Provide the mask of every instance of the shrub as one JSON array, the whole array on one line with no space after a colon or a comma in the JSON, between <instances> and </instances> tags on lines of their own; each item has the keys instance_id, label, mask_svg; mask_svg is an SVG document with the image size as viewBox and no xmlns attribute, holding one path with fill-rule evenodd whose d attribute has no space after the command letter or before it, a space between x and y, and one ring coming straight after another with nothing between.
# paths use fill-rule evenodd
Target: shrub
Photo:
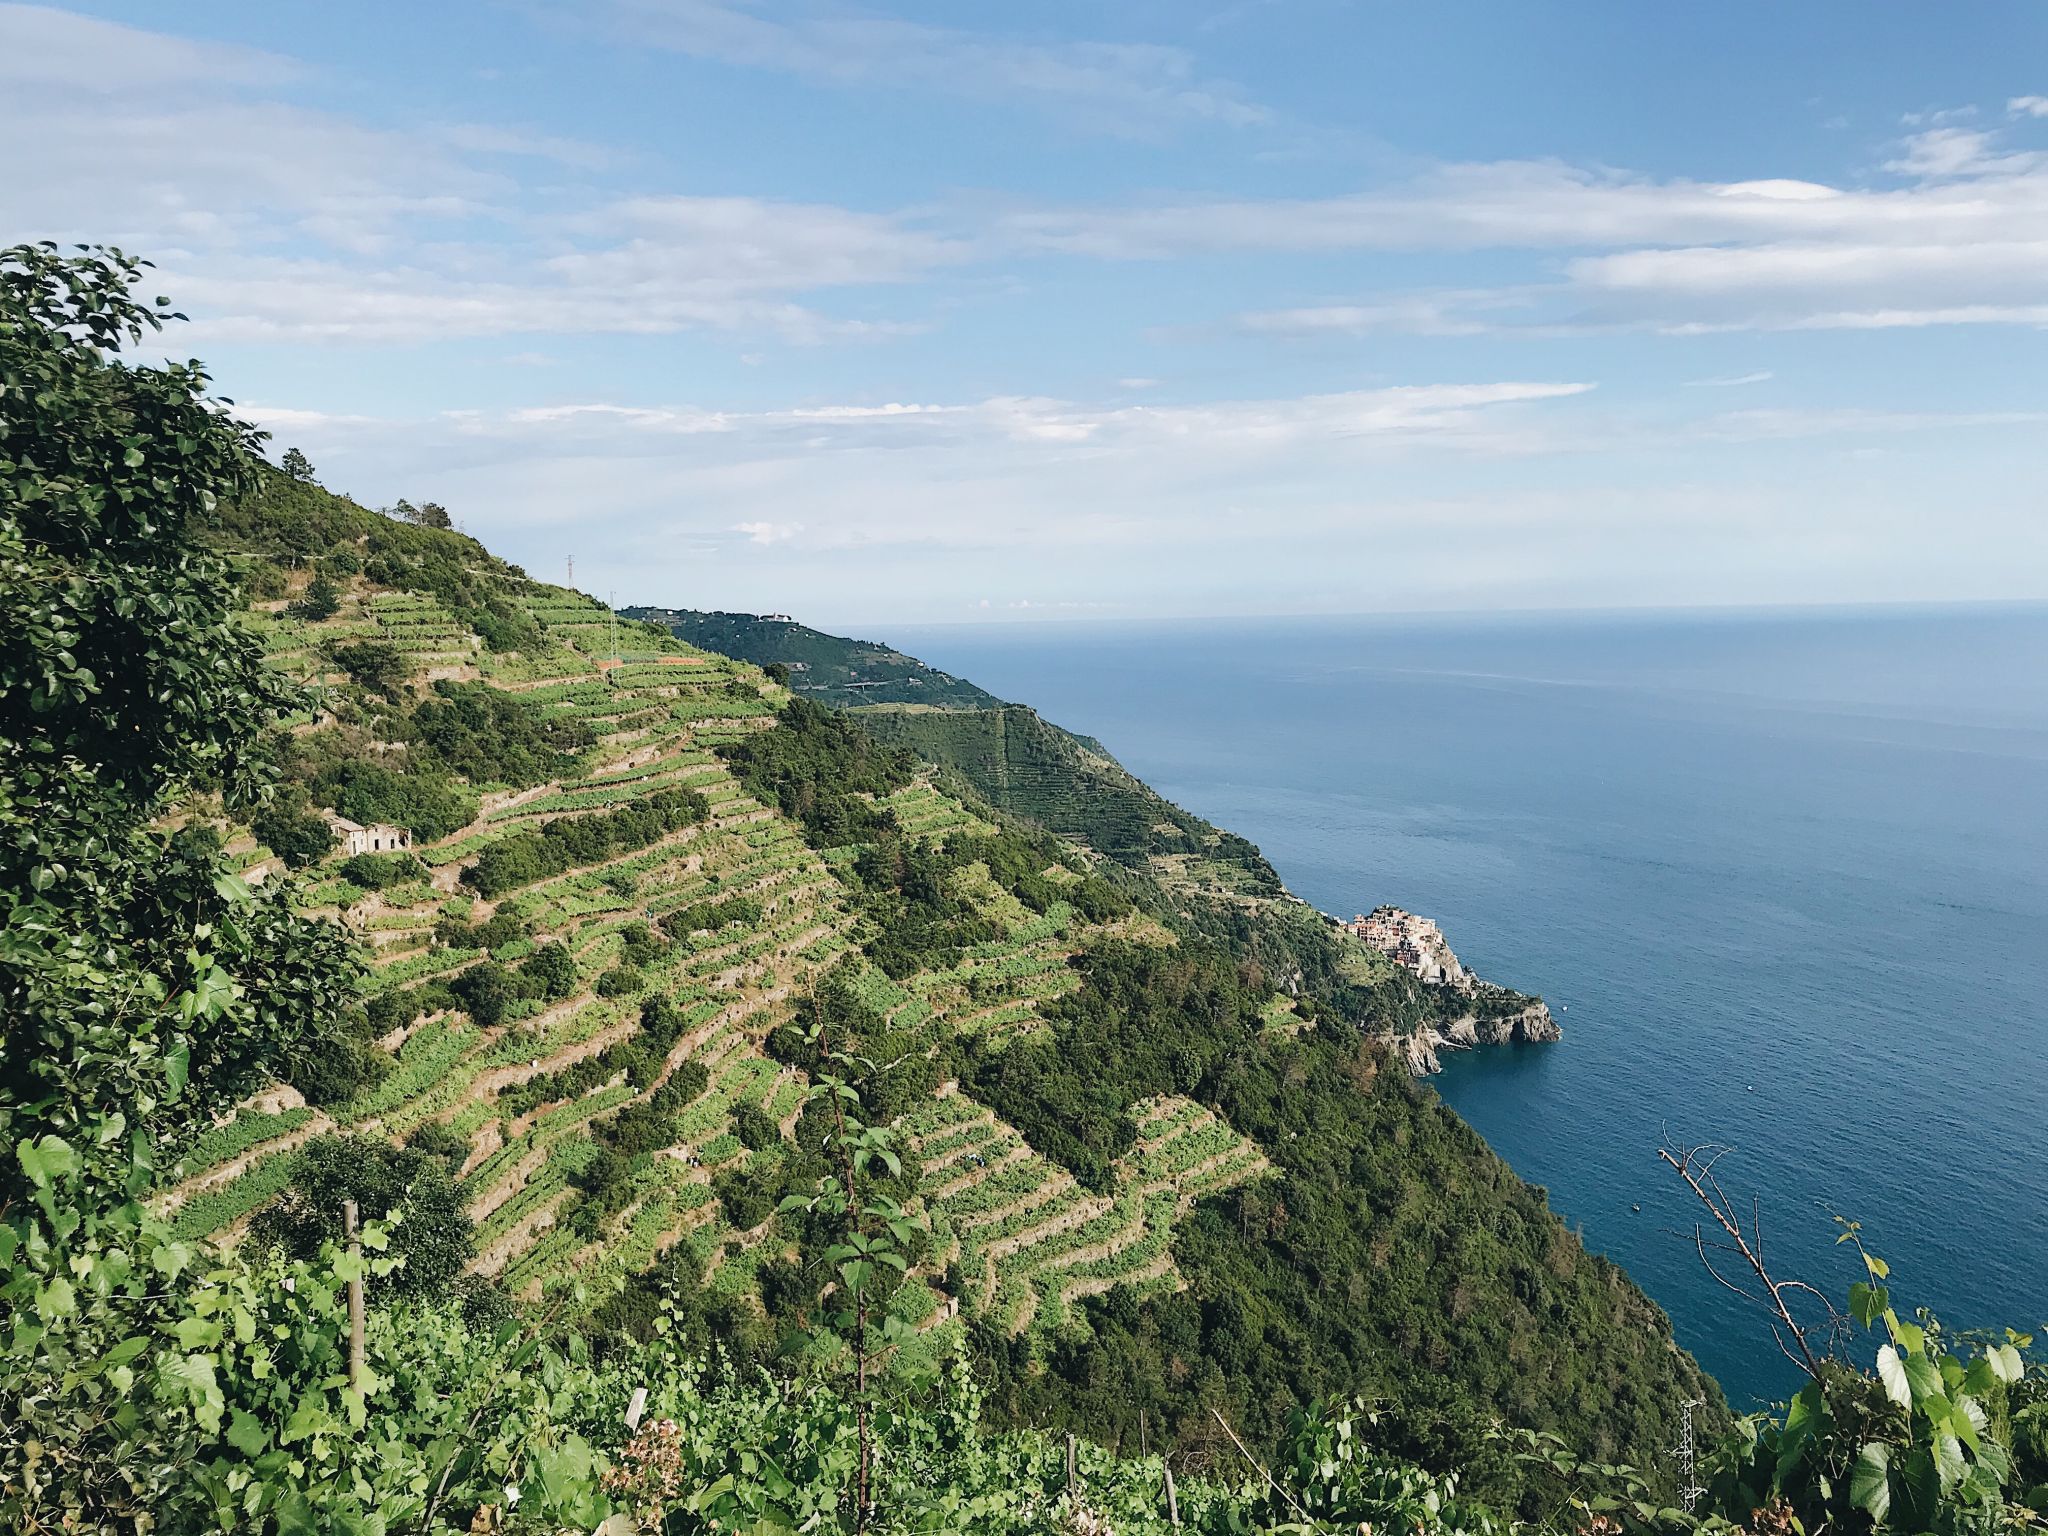
<instances>
[{"instance_id":1,"label":"shrub","mask_svg":"<svg viewBox=\"0 0 2048 1536\"><path fill-rule=\"evenodd\" d=\"M742 1145L753 1151L759 1151L778 1144L781 1140L779 1126L763 1109L752 1103L740 1105L734 1115L734 1131Z\"/></svg>"},{"instance_id":2,"label":"shrub","mask_svg":"<svg viewBox=\"0 0 2048 1536\"><path fill-rule=\"evenodd\" d=\"M486 1028L493 1027L502 1021L510 1005L524 994L513 972L493 961L485 960L463 972L449 984L477 1024Z\"/></svg>"},{"instance_id":3,"label":"shrub","mask_svg":"<svg viewBox=\"0 0 2048 1536\"><path fill-rule=\"evenodd\" d=\"M636 967L621 964L608 970L598 978L594 989L598 996L607 998L631 994L645 985L644 973Z\"/></svg>"},{"instance_id":4,"label":"shrub","mask_svg":"<svg viewBox=\"0 0 2048 1536\"><path fill-rule=\"evenodd\" d=\"M395 702L401 699L410 676L410 665L404 653L385 641L362 640L332 644L325 652L332 663L350 676L359 686Z\"/></svg>"},{"instance_id":5,"label":"shrub","mask_svg":"<svg viewBox=\"0 0 2048 1536\"><path fill-rule=\"evenodd\" d=\"M468 1141L444 1122L430 1118L420 1124L407 1139L406 1145L412 1149L441 1160L446 1166L451 1177L456 1175L472 1150Z\"/></svg>"},{"instance_id":6,"label":"shrub","mask_svg":"<svg viewBox=\"0 0 2048 1536\"><path fill-rule=\"evenodd\" d=\"M666 790L605 813L555 819L537 832L521 833L488 845L462 877L465 884L487 898L563 873L573 867L599 863L618 854L647 847L672 831L703 820L709 809L702 796L691 790Z\"/></svg>"},{"instance_id":7,"label":"shrub","mask_svg":"<svg viewBox=\"0 0 2048 1536\"><path fill-rule=\"evenodd\" d=\"M365 824L386 822L406 828L418 841L433 841L461 829L475 819L477 797L442 774L421 769L403 772L359 759L341 759L323 767L313 782L314 796L349 818Z\"/></svg>"},{"instance_id":8,"label":"shrub","mask_svg":"<svg viewBox=\"0 0 2048 1536\"><path fill-rule=\"evenodd\" d=\"M251 828L255 836L281 858L288 867L296 870L308 867L330 852L334 845L333 834L326 821L306 808L302 802L280 798L260 810L252 817Z\"/></svg>"},{"instance_id":9,"label":"shrub","mask_svg":"<svg viewBox=\"0 0 2048 1536\"><path fill-rule=\"evenodd\" d=\"M578 755L596 738L592 727L574 717L552 711L521 694L504 691L480 682L436 681L432 695L413 709L410 724L414 738L440 765L477 783L501 783L525 788L573 773Z\"/></svg>"},{"instance_id":10,"label":"shrub","mask_svg":"<svg viewBox=\"0 0 2048 1536\"><path fill-rule=\"evenodd\" d=\"M323 573L315 576L299 599L291 605L288 611L292 617L312 621L321 621L332 617L339 611L339 593L333 582Z\"/></svg>"},{"instance_id":11,"label":"shrub","mask_svg":"<svg viewBox=\"0 0 2048 1536\"><path fill-rule=\"evenodd\" d=\"M578 971L574 956L566 944L559 942L542 944L521 966L521 974L541 989L541 995L548 1000L560 1000L575 992Z\"/></svg>"},{"instance_id":12,"label":"shrub","mask_svg":"<svg viewBox=\"0 0 2048 1536\"><path fill-rule=\"evenodd\" d=\"M728 1222L737 1230L747 1231L761 1224L774 1210L778 1193L776 1185L757 1176L745 1169L736 1167L719 1174L713 1179L713 1191L725 1211Z\"/></svg>"}]
</instances>

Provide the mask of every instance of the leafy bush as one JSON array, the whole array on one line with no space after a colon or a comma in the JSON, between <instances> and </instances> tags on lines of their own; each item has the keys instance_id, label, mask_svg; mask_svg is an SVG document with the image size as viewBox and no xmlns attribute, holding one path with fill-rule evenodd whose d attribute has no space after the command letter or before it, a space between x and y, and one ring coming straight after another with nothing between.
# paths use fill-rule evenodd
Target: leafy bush
<instances>
[{"instance_id":1,"label":"leafy bush","mask_svg":"<svg viewBox=\"0 0 2048 1536\"><path fill-rule=\"evenodd\" d=\"M287 611L292 618L311 621L321 621L332 617L339 611L340 595L333 581L324 573L315 576L298 600L291 604Z\"/></svg>"},{"instance_id":2,"label":"leafy bush","mask_svg":"<svg viewBox=\"0 0 2048 1536\"><path fill-rule=\"evenodd\" d=\"M315 797L360 824L390 823L407 829L418 841L434 841L467 826L476 816L477 802L475 795L441 774L425 771L401 771L360 759L343 759L324 767L312 784Z\"/></svg>"},{"instance_id":3,"label":"leafy bush","mask_svg":"<svg viewBox=\"0 0 2048 1536\"><path fill-rule=\"evenodd\" d=\"M472 1150L469 1141L442 1121L430 1118L422 1122L407 1139L406 1147L442 1161L451 1177L456 1176Z\"/></svg>"},{"instance_id":4,"label":"leafy bush","mask_svg":"<svg viewBox=\"0 0 2048 1536\"><path fill-rule=\"evenodd\" d=\"M411 666L405 654L387 642L376 640L356 640L332 643L326 650L327 658L360 686L395 703L402 698L411 674Z\"/></svg>"},{"instance_id":5,"label":"leafy bush","mask_svg":"<svg viewBox=\"0 0 2048 1536\"><path fill-rule=\"evenodd\" d=\"M739 1106L734 1115L734 1131L741 1144L751 1150L758 1151L781 1144L780 1130L775 1120L756 1104L746 1103Z\"/></svg>"},{"instance_id":6,"label":"leafy bush","mask_svg":"<svg viewBox=\"0 0 2048 1536\"><path fill-rule=\"evenodd\" d=\"M735 896L719 900L695 903L663 918L661 923L662 931L680 940L698 932L716 932L735 923L750 928L758 925L763 914L760 900L749 896Z\"/></svg>"},{"instance_id":7,"label":"leafy bush","mask_svg":"<svg viewBox=\"0 0 2048 1536\"><path fill-rule=\"evenodd\" d=\"M330 852L334 845L333 833L325 820L305 807L302 794L296 797L281 793L273 802L256 811L251 819L251 829L259 841L278 855L289 868L297 870L309 867Z\"/></svg>"},{"instance_id":8,"label":"leafy bush","mask_svg":"<svg viewBox=\"0 0 2048 1536\"><path fill-rule=\"evenodd\" d=\"M473 783L500 783L524 788L575 774L579 755L596 739L589 725L545 707L522 694L498 689L483 683L441 680L434 684L432 695L413 708L408 725L413 739L445 770L464 776Z\"/></svg>"},{"instance_id":9,"label":"leafy bush","mask_svg":"<svg viewBox=\"0 0 2048 1536\"><path fill-rule=\"evenodd\" d=\"M491 960L485 960L466 969L448 984L478 1025L489 1029L500 1023L511 1004L525 995L520 978L505 967Z\"/></svg>"},{"instance_id":10,"label":"leafy bush","mask_svg":"<svg viewBox=\"0 0 2048 1536\"><path fill-rule=\"evenodd\" d=\"M632 966L620 965L607 970L598 977L594 989L598 996L607 998L628 995L638 991L645 985L644 973Z\"/></svg>"},{"instance_id":11,"label":"leafy bush","mask_svg":"<svg viewBox=\"0 0 2048 1536\"><path fill-rule=\"evenodd\" d=\"M575 958L567 944L559 941L540 945L520 968L523 976L540 989L540 995L549 1000L557 1000L570 996L575 990L578 974Z\"/></svg>"}]
</instances>

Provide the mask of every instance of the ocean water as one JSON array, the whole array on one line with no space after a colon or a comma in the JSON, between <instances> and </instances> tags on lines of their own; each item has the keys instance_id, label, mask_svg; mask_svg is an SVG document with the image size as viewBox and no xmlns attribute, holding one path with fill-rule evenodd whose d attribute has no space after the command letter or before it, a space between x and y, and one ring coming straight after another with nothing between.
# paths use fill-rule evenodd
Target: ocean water
<instances>
[{"instance_id":1,"label":"ocean water","mask_svg":"<svg viewBox=\"0 0 2048 1536\"><path fill-rule=\"evenodd\" d=\"M1895 1300L1932 1307L1950 1324L2037 1327L2048 1318L2048 607L1776 615L1287 621L915 628L889 640L1103 743L1168 798L1257 842L1297 893L1334 914L1393 902L1439 919L1461 958L1484 976L1545 996L1565 1029L1563 1042L1453 1057L1435 1087L1596 1248L1628 1267L1739 1406L1782 1393L1796 1380L1759 1312L1712 1281L1693 1250L1691 1200L1655 1156L1665 1140L1726 1143L1729 1187L1757 1197L1772 1265L1840 1295L1859 1271L1834 1240L1833 1213L1854 1217L1893 1269Z\"/></svg>"}]
</instances>

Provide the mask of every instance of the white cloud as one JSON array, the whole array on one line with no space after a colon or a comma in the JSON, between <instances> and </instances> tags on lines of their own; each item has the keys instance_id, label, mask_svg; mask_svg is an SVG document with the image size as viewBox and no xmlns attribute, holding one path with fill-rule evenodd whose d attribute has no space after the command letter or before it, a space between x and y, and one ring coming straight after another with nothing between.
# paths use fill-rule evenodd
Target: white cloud
<instances>
[{"instance_id":1,"label":"white cloud","mask_svg":"<svg viewBox=\"0 0 2048 1536\"><path fill-rule=\"evenodd\" d=\"M1574 251L1542 275L1508 288L1367 294L1347 301L1249 311L1236 322L1244 329L1282 335L1465 334L1496 329L1562 335L1629 328L1680 334L1739 329L1885 328L1963 324L2039 324L2048 291L2048 156L2006 150L1991 133L1938 128L1914 138L1896 168L1913 180L1897 188L1833 187L1804 181L1760 180L1720 184L1654 180L1542 163L1448 166L1384 191L1316 200L1171 204L1139 209L1038 210L1010 215L1017 239L1106 259L1144 260L1223 251Z\"/></svg>"},{"instance_id":2,"label":"white cloud","mask_svg":"<svg viewBox=\"0 0 2048 1536\"><path fill-rule=\"evenodd\" d=\"M1148 44L1040 41L927 25L875 14L804 4L786 7L787 17L774 17L724 0L613 0L612 13L631 35L652 45L719 62L779 71L834 84L912 87L975 100L1011 100L1036 104L1058 113L1062 122L1110 132L1148 134L1191 122L1243 126L1264 121L1268 115L1227 82L1202 79L1185 50Z\"/></svg>"},{"instance_id":3,"label":"white cloud","mask_svg":"<svg viewBox=\"0 0 2048 1536\"><path fill-rule=\"evenodd\" d=\"M804 525L800 523L779 523L767 521L749 521L734 524L731 531L747 535L751 543L761 546L770 546L790 541L802 533Z\"/></svg>"},{"instance_id":4,"label":"white cloud","mask_svg":"<svg viewBox=\"0 0 2048 1536\"><path fill-rule=\"evenodd\" d=\"M1705 378L1685 381L1687 387L1719 388L1742 387L1767 382L1774 378L1775 374L1767 369L1737 375Z\"/></svg>"},{"instance_id":5,"label":"white cloud","mask_svg":"<svg viewBox=\"0 0 2048 1536\"><path fill-rule=\"evenodd\" d=\"M1847 408L1825 409L1787 409L1750 410L1721 413L1692 429L1700 438L1730 441L1807 438L1853 435L1888 436L1909 432L1935 432L1968 429L2036 427L2048 423L2048 413L2033 411L1977 412L1887 411Z\"/></svg>"},{"instance_id":6,"label":"white cloud","mask_svg":"<svg viewBox=\"0 0 2048 1536\"><path fill-rule=\"evenodd\" d=\"M748 412L593 403L524 408L494 416L467 412L451 418L467 434L526 438L536 429L559 429L556 446L588 452L621 445L621 431L640 439L727 437L749 444L800 443L812 451L860 451L1007 444L1078 453L1093 458L1199 446L1200 453L1215 456L1287 452L1301 446L1403 448L1453 440L1464 448L1495 452L1529 451L1534 441L1495 419L1495 411L1586 395L1594 386L1577 382L1503 382L1482 384L1401 386L1289 398L1165 406L1094 406L1045 398L995 397L972 403L912 403L825 405Z\"/></svg>"},{"instance_id":7,"label":"white cloud","mask_svg":"<svg viewBox=\"0 0 2048 1536\"><path fill-rule=\"evenodd\" d=\"M2026 95L2009 99L2007 106L2008 115L2016 117L2048 118L2048 96L2034 95Z\"/></svg>"},{"instance_id":8,"label":"white cloud","mask_svg":"<svg viewBox=\"0 0 2048 1536\"><path fill-rule=\"evenodd\" d=\"M283 84L300 75L295 62L254 48L191 40L146 31L49 7L0 3L0 84L12 87L55 87L67 92L114 98L137 92L202 82L217 86Z\"/></svg>"},{"instance_id":9,"label":"white cloud","mask_svg":"<svg viewBox=\"0 0 2048 1536\"><path fill-rule=\"evenodd\" d=\"M2024 171L2040 163L2040 157L2029 154L2003 154L1994 152L1999 136L1993 131L1940 127L1910 136L1903 143L1903 154L1886 163L1886 169L1907 176L1932 180Z\"/></svg>"},{"instance_id":10,"label":"white cloud","mask_svg":"<svg viewBox=\"0 0 2048 1536\"><path fill-rule=\"evenodd\" d=\"M496 335L665 332L693 328L762 333L795 342L895 334L914 327L899 320L829 317L799 297L830 288L903 283L965 258L966 242L889 215L759 198L583 195L585 208L543 220L526 211L530 195L513 173L538 163L592 171L616 159L601 146L501 125L457 122L398 133L264 96L299 73L291 61L34 7L0 5L0 137L37 147L0 179L0 220L22 237L114 242L157 257L164 285L195 318L194 343L228 340L409 342Z\"/></svg>"}]
</instances>

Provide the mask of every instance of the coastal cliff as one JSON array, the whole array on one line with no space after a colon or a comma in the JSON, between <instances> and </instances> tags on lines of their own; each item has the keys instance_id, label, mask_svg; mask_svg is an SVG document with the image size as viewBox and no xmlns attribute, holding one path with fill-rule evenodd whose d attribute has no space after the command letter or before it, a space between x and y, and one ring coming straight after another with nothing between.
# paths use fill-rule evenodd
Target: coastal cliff
<instances>
[{"instance_id":1,"label":"coastal cliff","mask_svg":"<svg viewBox=\"0 0 2048 1536\"><path fill-rule=\"evenodd\" d=\"M1466 1012L1443 1027L1429 1027L1416 1031L1401 1042L1409 1068L1415 1075L1429 1075L1441 1070L1440 1052L1468 1049L1474 1046L1556 1042L1562 1033L1546 1005L1538 999L1510 1012L1492 1013ZM1502 998L1518 996L1502 992Z\"/></svg>"},{"instance_id":2,"label":"coastal cliff","mask_svg":"<svg viewBox=\"0 0 2048 1536\"><path fill-rule=\"evenodd\" d=\"M1441 1070L1440 1052L1484 1045L1555 1042L1562 1034L1546 1003L1481 979L1463 966L1435 921L1389 905L1344 922L1332 919L1340 934L1433 987L1467 1000L1467 1007L1446 1023L1421 1026L1399 1041L1411 1071L1421 1076Z\"/></svg>"}]
</instances>

